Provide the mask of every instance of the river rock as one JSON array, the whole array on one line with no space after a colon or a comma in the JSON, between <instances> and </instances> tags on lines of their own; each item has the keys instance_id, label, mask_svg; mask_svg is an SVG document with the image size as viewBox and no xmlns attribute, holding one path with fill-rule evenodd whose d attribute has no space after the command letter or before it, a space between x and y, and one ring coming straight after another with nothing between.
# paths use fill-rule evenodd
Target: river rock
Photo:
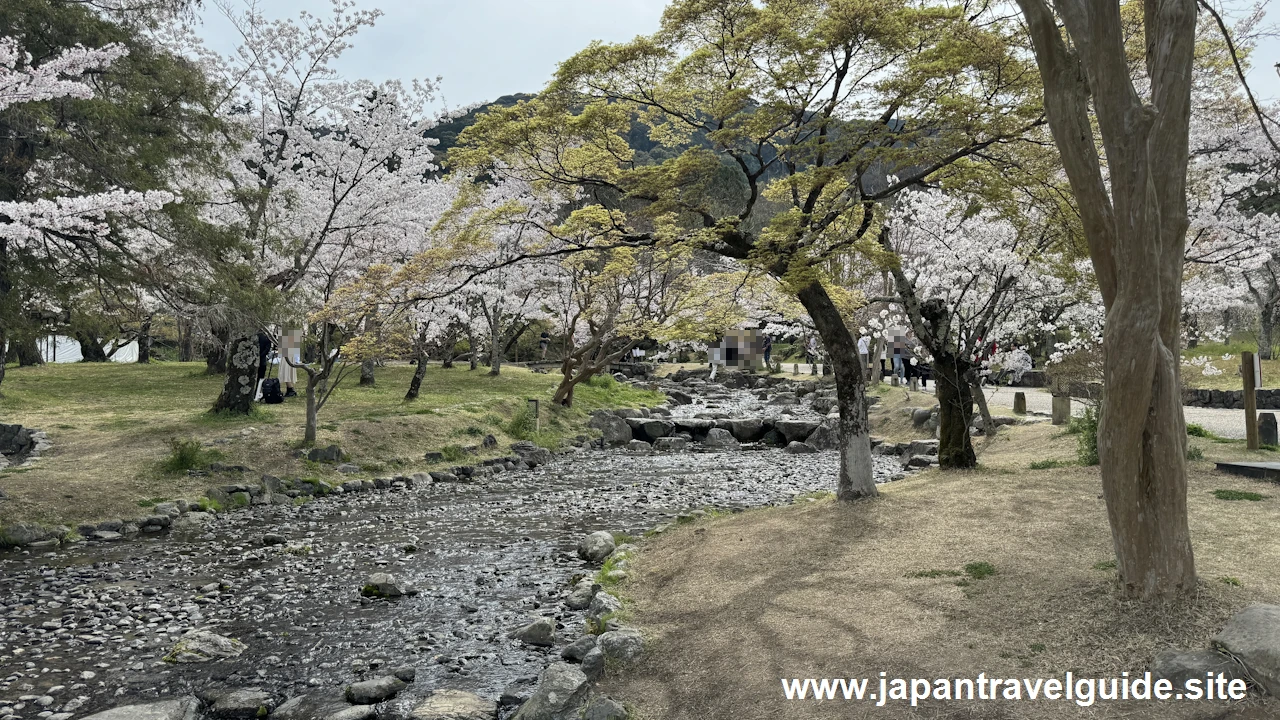
<instances>
[{"instance_id":1,"label":"river rock","mask_svg":"<svg viewBox=\"0 0 1280 720\"><path fill-rule=\"evenodd\" d=\"M195 697L184 697L179 699L119 707L89 716L82 720L196 720L199 702Z\"/></svg>"},{"instance_id":2,"label":"river rock","mask_svg":"<svg viewBox=\"0 0 1280 720\"><path fill-rule=\"evenodd\" d=\"M641 440L637 440L633 439L627 443L626 449L630 452L648 452L653 450L653 446L648 442Z\"/></svg>"},{"instance_id":3,"label":"river rock","mask_svg":"<svg viewBox=\"0 0 1280 720\"><path fill-rule=\"evenodd\" d=\"M164 659L169 662L182 663L195 663L227 658L238 657L247 647L237 640L219 635L206 630L191 630L182 636L173 649Z\"/></svg>"},{"instance_id":4,"label":"river rock","mask_svg":"<svg viewBox=\"0 0 1280 720\"><path fill-rule=\"evenodd\" d=\"M603 696L596 696L590 701L583 715L583 720L628 720L628 714L624 706L610 698Z\"/></svg>"},{"instance_id":5,"label":"river rock","mask_svg":"<svg viewBox=\"0 0 1280 720\"><path fill-rule=\"evenodd\" d=\"M1280 695L1280 606L1265 604L1256 604L1242 610L1230 619L1225 627L1212 641L1214 647L1222 649L1240 662L1254 680L1273 696Z\"/></svg>"},{"instance_id":6,"label":"river rock","mask_svg":"<svg viewBox=\"0 0 1280 720\"><path fill-rule=\"evenodd\" d=\"M355 705L373 705L395 697L407 687L407 682L395 676L383 676L347 685L345 692L345 697L347 701Z\"/></svg>"},{"instance_id":7,"label":"river rock","mask_svg":"<svg viewBox=\"0 0 1280 720\"><path fill-rule=\"evenodd\" d=\"M338 463L342 460L344 454L340 447L336 445L331 445L325 448L313 448L307 454L307 459L313 462Z\"/></svg>"},{"instance_id":8,"label":"river rock","mask_svg":"<svg viewBox=\"0 0 1280 720\"><path fill-rule=\"evenodd\" d=\"M819 451L833 451L839 449L839 434L838 423L834 420L828 419L822 421L819 425L807 438L804 442Z\"/></svg>"},{"instance_id":9,"label":"river rock","mask_svg":"<svg viewBox=\"0 0 1280 720\"><path fill-rule=\"evenodd\" d=\"M589 606L586 614L587 618L595 622L599 622L607 615L618 612L622 609L622 603L618 598L610 593L604 591L596 593Z\"/></svg>"},{"instance_id":10,"label":"river rock","mask_svg":"<svg viewBox=\"0 0 1280 720\"><path fill-rule=\"evenodd\" d=\"M818 449L804 442L796 441L792 441L784 448L784 452L792 454L813 454L818 452Z\"/></svg>"},{"instance_id":11,"label":"river rock","mask_svg":"<svg viewBox=\"0 0 1280 720\"><path fill-rule=\"evenodd\" d=\"M58 539L61 535L56 531L59 529L26 522L15 522L0 530L0 547L24 547L35 543Z\"/></svg>"},{"instance_id":12,"label":"river rock","mask_svg":"<svg viewBox=\"0 0 1280 720\"><path fill-rule=\"evenodd\" d=\"M738 442L730 432L731 431L721 428L715 427L708 430L706 437L702 442L708 447L730 449L738 447Z\"/></svg>"},{"instance_id":13,"label":"river rock","mask_svg":"<svg viewBox=\"0 0 1280 720\"><path fill-rule=\"evenodd\" d=\"M375 573L369 576L361 590L361 594L367 597L398 598L405 594L393 576L387 573Z\"/></svg>"},{"instance_id":14,"label":"river rock","mask_svg":"<svg viewBox=\"0 0 1280 720\"><path fill-rule=\"evenodd\" d=\"M770 405L781 406L793 406L799 403L796 393L792 392L781 392L772 396L766 403Z\"/></svg>"},{"instance_id":15,"label":"river rock","mask_svg":"<svg viewBox=\"0 0 1280 720\"><path fill-rule=\"evenodd\" d=\"M1226 655L1213 650L1179 650L1171 649L1160 653L1155 658L1149 668L1154 678L1168 680L1176 687L1183 687L1186 680L1192 678L1203 679L1209 674L1216 676L1221 673L1228 678L1236 678L1243 677L1241 666Z\"/></svg>"},{"instance_id":16,"label":"river rock","mask_svg":"<svg viewBox=\"0 0 1280 720\"><path fill-rule=\"evenodd\" d=\"M654 449L660 451L678 451L687 448L690 441L683 437L672 436L659 438L653 444Z\"/></svg>"},{"instance_id":17,"label":"river rock","mask_svg":"<svg viewBox=\"0 0 1280 720\"><path fill-rule=\"evenodd\" d=\"M747 443L758 442L763 438L768 429L763 421L758 418L750 418L746 419L735 419L729 421L729 429L733 436L740 442Z\"/></svg>"},{"instance_id":18,"label":"river rock","mask_svg":"<svg viewBox=\"0 0 1280 720\"><path fill-rule=\"evenodd\" d=\"M251 689L236 689L214 694L209 700L208 714L216 719L236 720L265 717L276 707L276 701L271 695L257 688Z\"/></svg>"},{"instance_id":19,"label":"river rock","mask_svg":"<svg viewBox=\"0 0 1280 720\"><path fill-rule=\"evenodd\" d=\"M580 663L585 655L589 651L597 646L597 638L593 635L584 635L563 649L561 653L561 658L569 662Z\"/></svg>"},{"instance_id":20,"label":"river rock","mask_svg":"<svg viewBox=\"0 0 1280 720\"><path fill-rule=\"evenodd\" d=\"M629 628L624 628L619 630L602 633L598 638L597 645L601 650L607 663L627 663L634 662L643 654L644 646L643 637L639 631Z\"/></svg>"},{"instance_id":21,"label":"river rock","mask_svg":"<svg viewBox=\"0 0 1280 720\"><path fill-rule=\"evenodd\" d=\"M551 665L540 676L538 687L528 701L522 705L514 716L513 720L578 720L591 688L588 679L577 666L562 662Z\"/></svg>"},{"instance_id":22,"label":"river rock","mask_svg":"<svg viewBox=\"0 0 1280 720\"><path fill-rule=\"evenodd\" d=\"M633 438L631 427L624 419L615 415L602 412L595 413L588 423L588 427L600 430L602 434L602 440L606 446L623 446L630 442Z\"/></svg>"},{"instance_id":23,"label":"river rock","mask_svg":"<svg viewBox=\"0 0 1280 720\"><path fill-rule=\"evenodd\" d=\"M816 420L787 419L775 422L774 426L785 438L788 442L795 441L804 441L817 429L820 423Z\"/></svg>"},{"instance_id":24,"label":"river rock","mask_svg":"<svg viewBox=\"0 0 1280 720\"><path fill-rule=\"evenodd\" d=\"M370 720L376 717L376 707L367 705L353 706L347 702L342 691L334 690L325 690L293 698L283 704L270 715L272 720Z\"/></svg>"},{"instance_id":25,"label":"river rock","mask_svg":"<svg viewBox=\"0 0 1280 720\"><path fill-rule=\"evenodd\" d=\"M669 420L655 419L650 418L643 421L641 428L648 440L652 442L660 438L670 436L675 430L675 424Z\"/></svg>"},{"instance_id":26,"label":"river rock","mask_svg":"<svg viewBox=\"0 0 1280 720\"><path fill-rule=\"evenodd\" d=\"M664 391L673 406L690 405L693 401L692 395L676 389L668 389Z\"/></svg>"},{"instance_id":27,"label":"river rock","mask_svg":"<svg viewBox=\"0 0 1280 720\"><path fill-rule=\"evenodd\" d=\"M574 586L570 594L565 601L565 605L568 609L578 611L588 608L594 595L598 591L599 587L591 578L583 578Z\"/></svg>"},{"instance_id":28,"label":"river rock","mask_svg":"<svg viewBox=\"0 0 1280 720\"><path fill-rule=\"evenodd\" d=\"M512 632L509 637L530 645L545 647L549 647L555 644L556 623L551 618L542 617Z\"/></svg>"},{"instance_id":29,"label":"river rock","mask_svg":"<svg viewBox=\"0 0 1280 720\"><path fill-rule=\"evenodd\" d=\"M462 691L445 689L436 691L413 710L412 717L416 720L494 720L497 715L497 704L472 693Z\"/></svg>"},{"instance_id":30,"label":"river rock","mask_svg":"<svg viewBox=\"0 0 1280 720\"><path fill-rule=\"evenodd\" d=\"M602 677L605 669L605 660L602 650L597 646L589 650L583 657L581 664L582 671L590 681L595 681Z\"/></svg>"},{"instance_id":31,"label":"river rock","mask_svg":"<svg viewBox=\"0 0 1280 720\"><path fill-rule=\"evenodd\" d=\"M601 562L613 552L616 546L612 534L606 531L597 531L582 538L579 542L577 548L577 553L579 557L590 562Z\"/></svg>"}]
</instances>

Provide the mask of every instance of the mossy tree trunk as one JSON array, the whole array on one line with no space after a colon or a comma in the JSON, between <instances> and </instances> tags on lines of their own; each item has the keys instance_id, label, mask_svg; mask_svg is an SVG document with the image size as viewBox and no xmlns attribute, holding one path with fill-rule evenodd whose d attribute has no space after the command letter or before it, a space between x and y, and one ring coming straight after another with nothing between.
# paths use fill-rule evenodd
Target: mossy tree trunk
<instances>
[{"instance_id":1,"label":"mossy tree trunk","mask_svg":"<svg viewBox=\"0 0 1280 720\"><path fill-rule=\"evenodd\" d=\"M246 415L251 412L256 393L259 350L256 335L245 333L237 335L230 344L223 388L213 407L214 411L226 412Z\"/></svg>"}]
</instances>

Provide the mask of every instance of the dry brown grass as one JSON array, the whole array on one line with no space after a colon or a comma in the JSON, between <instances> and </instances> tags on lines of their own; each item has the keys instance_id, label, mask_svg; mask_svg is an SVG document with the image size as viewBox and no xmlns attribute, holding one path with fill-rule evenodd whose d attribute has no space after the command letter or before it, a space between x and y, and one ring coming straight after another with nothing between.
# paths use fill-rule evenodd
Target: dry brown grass
<instances>
[{"instance_id":1,"label":"dry brown grass","mask_svg":"<svg viewBox=\"0 0 1280 720\"><path fill-rule=\"evenodd\" d=\"M1096 467L1028 471L1031 461L1074 458L1074 438L1047 424L1015 428L980 448L982 469L970 472L930 471L884 488L883 498L850 506L824 501L754 512L679 528L646 547L625 590L638 623L652 639L651 651L640 666L608 681L608 692L635 705L646 719L849 718L1271 718L1280 716L1280 703L1255 699L1231 705L1203 703L1110 703L1083 709L1062 701L932 703L913 710L901 704L877 708L868 702L785 701L779 678L806 677L961 677L1059 677L1067 671L1093 677L1141 671L1163 647L1204 647L1232 613L1253 602L1280 600L1280 544L1273 541L1280 514L1280 487L1214 473L1209 462L1192 463L1190 483L1191 522L1202 585L1197 598L1177 605L1152 607L1117 597L1108 528ZM956 577L908 577L921 570L959 570L976 560L993 564L996 575L963 583ZM1223 502L1211 496L1217 488L1251 490L1274 496L1262 502ZM1241 588L1220 582L1222 576L1240 579Z\"/></svg>"}]
</instances>

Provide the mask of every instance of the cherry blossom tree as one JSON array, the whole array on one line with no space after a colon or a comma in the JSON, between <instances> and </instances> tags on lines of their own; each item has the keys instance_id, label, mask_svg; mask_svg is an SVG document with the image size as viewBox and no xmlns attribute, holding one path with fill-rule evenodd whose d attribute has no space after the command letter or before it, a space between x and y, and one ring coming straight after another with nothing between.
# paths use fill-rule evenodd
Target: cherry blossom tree
<instances>
[{"instance_id":1,"label":"cherry blossom tree","mask_svg":"<svg viewBox=\"0 0 1280 720\"><path fill-rule=\"evenodd\" d=\"M1019 225L990 208L981 207L977 199L935 190L904 192L891 213L880 237L882 247L899 259L890 266L895 288L894 302L901 307L917 338L930 354L940 403L939 462L945 468L969 468L977 464L970 437L973 405L984 363L991 362L992 346L1018 337L1038 314L1040 303L1064 293L1064 283L1048 270L1056 259L1052 254L1054 236L1026 209L1032 220Z\"/></svg>"}]
</instances>

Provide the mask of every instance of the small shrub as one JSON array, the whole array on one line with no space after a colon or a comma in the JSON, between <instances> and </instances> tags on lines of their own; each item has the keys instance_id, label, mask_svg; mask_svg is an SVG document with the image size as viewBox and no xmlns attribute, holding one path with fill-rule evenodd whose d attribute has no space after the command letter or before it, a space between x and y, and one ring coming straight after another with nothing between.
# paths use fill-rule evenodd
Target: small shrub
<instances>
[{"instance_id":1,"label":"small shrub","mask_svg":"<svg viewBox=\"0 0 1280 720\"><path fill-rule=\"evenodd\" d=\"M1197 437L1208 439L1214 439L1220 436L1218 436L1201 425L1194 423L1187 423L1186 428L1188 436Z\"/></svg>"},{"instance_id":2,"label":"small shrub","mask_svg":"<svg viewBox=\"0 0 1280 720\"><path fill-rule=\"evenodd\" d=\"M221 457L221 453L204 449L198 440L192 439L170 439L170 452L161 465L164 472L171 474L183 474L190 470L200 468Z\"/></svg>"},{"instance_id":3,"label":"small shrub","mask_svg":"<svg viewBox=\"0 0 1280 720\"><path fill-rule=\"evenodd\" d=\"M532 440L536 434L536 419L526 403L518 410L502 429L510 437L520 440Z\"/></svg>"},{"instance_id":4,"label":"small shrub","mask_svg":"<svg viewBox=\"0 0 1280 720\"><path fill-rule=\"evenodd\" d=\"M1117 564L1115 560L1102 561L1097 563L1093 566L1093 569L1103 571L1113 570L1117 569Z\"/></svg>"},{"instance_id":5,"label":"small shrub","mask_svg":"<svg viewBox=\"0 0 1280 720\"><path fill-rule=\"evenodd\" d=\"M1203 451L1201 448L1193 446L1188 446L1186 453L1186 460L1204 460L1204 455Z\"/></svg>"},{"instance_id":6,"label":"small shrub","mask_svg":"<svg viewBox=\"0 0 1280 720\"><path fill-rule=\"evenodd\" d=\"M466 451L461 446L455 445L447 445L440 450L446 461L453 462L458 462L464 459L467 455Z\"/></svg>"},{"instance_id":7,"label":"small shrub","mask_svg":"<svg viewBox=\"0 0 1280 720\"><path fill-rule=\"evenodd\" d=\"M1263 500L1268 497L1258 493L1225 489L1218 489L1213 491L1213 494L1217 499L1227 501L1251 501L1255 502Z\"/></svg>"},{"instance_id":8,"label":"small shrub","mask_svg":"<svg viewBox=\"0 0 1280 720\"><path fill-rule=\"evenodd\" d=\"M1030 651L1034 654L1043 653L1046 649L1046 645L1042 643L1034 643L1029 646Z\"/></svg>"},{"instance_id":9,"label":"small shrub","mask_svg":"<svg viewBox=\"0 0 1280 720\"><path fill-rule=\"evenodd\" d=\"M1077 435L1077 453L1079 464L1085 466L1099 465L1099 459L1097 445L1098 419L1098 409L1090 405L1081 416L1072 418L1068 426L1068 432Z\"/></svg>"},{"instance_id":10,"label":"small shrub","mask_svg":"<svg viewBox=\"0 0 1280 720\"><path fill-rule=\"evenodd\" d=\"M611 375L605 374L599 374L593 376L587 380L588 384L593 387L608 391L612 391L616 389L619 384Z\"/></svg>"},{"instance_id":11,"label":"small shrub","mask_svg":"<svg viewBox=\"0 0 1280 720\"><path fill-rule=\"evenodd\" d=\"M996 574L996 570L993 565L988 562L982 561L969 563L965 565L964 570L967 575L976 580L982 579L990 576Z\"/></svg>"},{"instance_id":12,"label":"small shrub","mask_svg":"<svg viewBox=\"0 0 1280 720\"><path fill-rule=\"evenodd\" d=\"M1243 583L1237 578L1229 576L1224 576L1218 579L1224 584L1235 587L1242 587Z\"/></svg>"}]
</instances>

